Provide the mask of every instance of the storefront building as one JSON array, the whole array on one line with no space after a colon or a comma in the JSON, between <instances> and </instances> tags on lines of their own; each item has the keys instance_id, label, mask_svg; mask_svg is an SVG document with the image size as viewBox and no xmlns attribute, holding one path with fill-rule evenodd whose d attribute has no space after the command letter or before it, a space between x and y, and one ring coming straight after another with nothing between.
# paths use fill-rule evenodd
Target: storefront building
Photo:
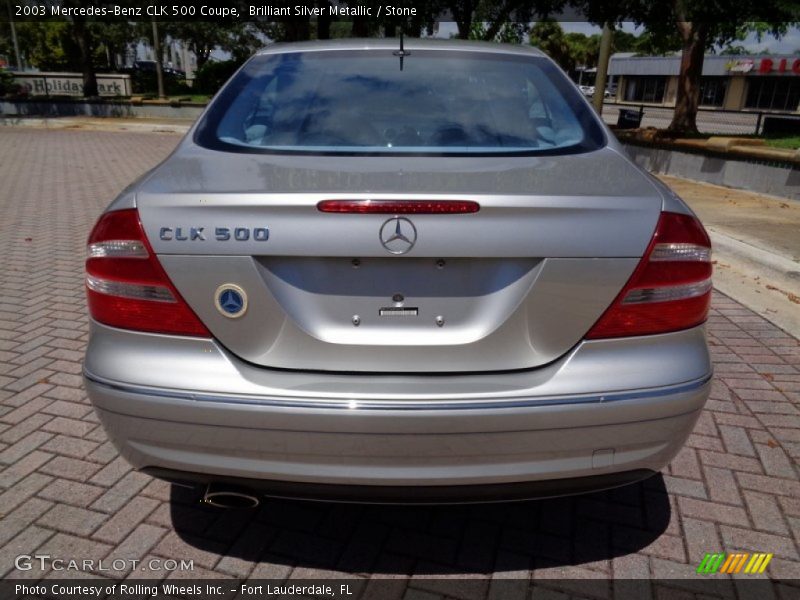
<instances>
[{"instance_id":1,"label":"storefront building","mask_svg":"<svg viewBox=\"0 0 800 600\"><path fill-rule=\"evenodd\" d=\"M700 90L700 107L737 110L790 112L800 112L800 55L741 56L719 55L707 55L704 61ZM640 57L627 54L616 54L611 57L609 73L617 83L616 101L621 103L640 104L673 107L676 101L680 63L680 56L655 57Z\"/></svg>"}]
</instances>

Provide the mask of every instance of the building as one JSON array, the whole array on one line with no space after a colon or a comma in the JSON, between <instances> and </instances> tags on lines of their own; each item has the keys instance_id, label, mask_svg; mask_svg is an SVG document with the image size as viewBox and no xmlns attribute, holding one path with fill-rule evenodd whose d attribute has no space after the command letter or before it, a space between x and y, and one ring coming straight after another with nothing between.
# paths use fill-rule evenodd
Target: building
<instances>
[{"instance_id":1,"label":"building","mask_svg":"<svg viewBox=\"0 0 800 600\"><path fill-rule=\"evenodd\" d=\"M727 55L706 55L704 62L700 90L700 107L733 110L800 112L800 55L737 56ZM610 59L609 74L617 80L616 100L621 103L641 104L673 107L676 100L681 56L651 57L641 57L628 54L615 54Z\"/></svg>"}]
</instances>

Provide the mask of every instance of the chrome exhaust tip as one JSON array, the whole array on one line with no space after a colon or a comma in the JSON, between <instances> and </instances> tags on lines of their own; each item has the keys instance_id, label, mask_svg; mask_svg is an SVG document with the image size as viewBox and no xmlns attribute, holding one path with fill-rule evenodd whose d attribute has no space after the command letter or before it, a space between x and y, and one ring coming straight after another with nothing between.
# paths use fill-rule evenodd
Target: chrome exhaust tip
<instances>
[{"instance_id":1,"label":"chrome exhaust tip","mask_svg":"<svg viewBox=\"0 0 800 600\"><path fill-rule=\"evenodd\" d=\"M233 509L249 509L258 507L260 503L260 499L248 491L240 489L226 487L222 487L211 484L206 488L203 498L203 502L210 505L218 508Z\"/></svg>"}]
</instances>

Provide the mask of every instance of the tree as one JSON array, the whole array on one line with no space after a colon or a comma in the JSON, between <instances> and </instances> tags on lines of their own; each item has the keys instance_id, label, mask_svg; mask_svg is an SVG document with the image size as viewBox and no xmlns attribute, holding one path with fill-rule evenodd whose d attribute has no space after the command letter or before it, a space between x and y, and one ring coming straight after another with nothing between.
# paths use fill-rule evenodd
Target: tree
<instances>
[{"instance_id":1,"label":"tree","mask_svg":"<svg viewBox=\"0 0 800 600\"><path fill-rule=\"evenodd\" d=\"M184 21L174 23L171 32L174 39L181 41L187 49L195 55L197 70L201 69L209 59L212 51L226 41L228 34L226 24L204 21Z\"/></svg>"},{"instance_id":2,"label":"tree","mask_svg":"<svg viewBox=\"0 0 800 600\"><path fill-rule=\"evenodd\" d=\"M81 67L83 78L83 93L84 97L95 97L99 95L94 62L95 41L88 22L84 16L73 16L71 32L74 41L79 50L81 61Z\"/></svg>"},{"instance_id":3,"label":"tree","mask_svg":"<svg viewBox=\"0 0 800 600\"><path fill-rule=\"evenodd\" d=\"M75 36L74 24L66 20L34 20L17 23L17 34L22 55L27 63L43 71L83 71L83 58ZM92 65L103 65L112 71L118 69L117 56L124 55L128 46L137 40L137 35L129 23L123 22L90 22L85 23L91 34L92 42Z\"/></svg>"},{"instance_id":4,"label":"tree","mask_svg":"<svg viewBox=\"0 0 800 600\"><path fill-rule=\"evenodd\" d=\"M258 34L257 30L249 23L245 23L238 26L233 27L228 38L221 48L231 53L233 60L239 63L243 63L247 59L255 52L264 45L264 40Z\"/></svg>"},{"instance_id":5,"label":"tree","mask_svg":"<svg viewBox=\"0 0 800 600\"><path fill-rule=\"evenodd\" d=\"M442 9L441 3L437 0L417 0L412 4L416 10L416 15L404 17L384 17L381 19L385 37L391 37L395 36L401 32L407 36L418 37L424 32L432 34L437 16L441 13Z\"/></svg>"},{"instance_id":6,"label":"tree","mask_svg":"<svg viewBox=\"0 0 800 600\"><path fill-rule=\"evenodd\" d=\"M739 56L748 54L747 49L743 46L738 44L734 45L731 44L727 46L720 51L720 55L739 55Z\"/></svg>"},{"instance_id":7,"label":"tree","mask_svg":"<svg viewBox=\"0 0 800 600\"><path fill-rule=\"evenodd\" d=\"M473 40L490 41L500 43L521 44L527 29L527 23L523 23L514 21L508 21L500 23L498 27L492 28L487 21L478 20L473 22L470 34L469 39ZM493 37L489 37L493 31Z\"/></svg>"},{"instance_id":8,"label":"tree","mask_svg":"<svg viewBox=\"0 0 800 600\"><path fill-rule=\"evenodd\" d=\"M98 89L96 75L96 68L98 45L94 31L97 24L95 19L78 14L68 17L69 35L75 48L83 78L83 97L98 97ZM98 3L87 0L64 0L63 4L65 8L85 9L90 7L98 7Z\"/></svg>"},{"instance_id":9,"label":"tree","mask_svg":"<svg viewBox=\"0 0 800 600\"><path fill-rule=\"evenodd\" d=\"M609 0L599 3L588 0L571 0L593 23L615 22L630 20L642 25L658 39L665 40L676 34L680 42L681 57L676 104L672 121L667 130L674 134L694 134L698 132L696 121L699 102L699 91L705 52L717 46L725 46L736 40L742 40L751 30L761 34L768 32L778 37L784 34L790 25L800 20L800 5L794 0L698 0Z\"/></svg>"},{"instance_id":10,"label":"tree","mask_svg":"<svg viewBox=\"0 0 800 600\"><path fill-rule=\"evenodd\" d=\"M577 65L577 61L575 49L570 44L560 24L553 20L543 20L535 23L531 29L529 36L530 44L540 49L553 59L563 69L568 72L574 70Z\"/></svg>"},{"instance_id":11,"label":"tree","mask_svg":"<svg viewBox=\"0 0 800 600\"><path fill-rule=\"evenodd\" d=\"M11 31L12 27L11 16L6 13L6 8L0 2L0 55L11 57L10 64L16 64L16 57L13 56L14 52L12 41L12 36ZM14 26L19 26L15 22Z\"/></svg>"},{"instance_id":12,"label":"tree","mask_svg":"<svg viewBox=\"0 0 800 600\"><path fill-rule=\"evenodd\" d=\"M255 37L244 22L238 21L211 22L207 21L180 21L171 24L169 32L171 38L181 41L195 56L197 69L201 69L208 61L213 51L218 48L228 51L235 55L245 54L257 43Z\"/></svg>"},{"instance_id":13,"label":"tree","mask_svg":"<svg viewBox=\"0 0 800 600\"><path fill-rule=\"evenodd\" d=\"M613 31L612 44L612 52L633 52L637 43L639 38L636 35L617 29Z\"/></svg>"},{"instance_id":14,"label":"tree","mask_svg":"<svg viewBox=\"0 0 800 600\"><path fill-rule=\"evenodd\" d=\"M458 32L457 37L461 39L469 39L472 30L473 16L478 3L476 0L464 0L460 2L457 0L443 3L443 8L448 8L457 26Z\"/></svg>"},{"instance_id":15,"label":"tree","mask_svg":"<svg viewBox=\"0 0 800 600\"><path fill-rule=\"evenodd\" d=\"M42 71L75 71L80 70L79 52L75 45L70 32L70 24L65 21L28 21L17 23L17 32L21 53L24 61Z\"/></svg>"},{"instance_id":16,"label":"tree","mask_svg":"<svg viewBox=\"0 0 800 600\"><path fill-rule=\"evenodd\" d=\"M597 51L600 44L594 44L592 37L576 32L565 33L564 39L569 47L570 54L574 63L574 68L581 66L594 67L597 59Z\"/></svg>"},{"instance_id":17,"label":"tree","mask_svg":"<svg viewBox=\"0 0 800 600\"><path fill-rule=\"evenodd\" d=\"M789 27L787 23L775 23L764 28L756 23L734 22L721 23L710 20L711 15L703 15L698 7L690 7L688 0L682 2L675 2L676 10L674 16L682 42L680 70L678 80L678 90L673 118L667 130L677 134L698 134L696 120L699 104L699 93L705 52L715 46L725 45L735 40L743 39L749 31L769 31L777 36L783 35ZM744 12L748 9L755 12L753 3L728 0L731 5L741 4L741 6L731 6L732 10L740 9ZM724 17L720 14L716 14L717 19ZM709 19L697 21L698 17ZM695 15L690 9L695 8Z\"/></svg>"},{"instance_id":18,"label":"tree","mask_svg":"<svg viewBox=\"0 0 800 600\"><path fill-rule=\"evenodd\" d=\"M137 40L137 34L132 24L125 21L108 21L91 23L92 32L95 40L97 40L96 60L102 61L103 55L108 69L115 71L122 67L118 62L117 57L126 55L129 49Z\"/></svg>"},{"instance_id":19,"label":"tree","mask_svg":"<svg viewBox=\"0 0 800 600\"><path fill-rule=\"evenodd\" d=\"M520 42L527 26L535 18L545 18L559 11L565 4L567 0L442 0L438 7L439 11L448 11L457 25L458 31L457 37L463 39L481 39L487 41L501 41Z\"/></svg>"},{"instance_id":20,"label":"tree","mask_svg":"<svg viewBox=\"0 0 800 600\"><path fill-rule=\"evenodd\" d=\"M660 56L672 54L680 51L682 43L680 38L676 29L667 29L661 32L645 31L637 38L632 51L641 56Z\"/></svg>"},{"instance_id":21,"label":"tree","mask_svg":"<svg viewBox=\"0 0 800 600\"><path fill-rule=\"evenodd\" d=\"M417 14L413 16L386 16L385 12L379 18L373 0L350 0L345 4L352 9L358 9L364 7L371 9L372 15L353 16L347 21L335 21L329 24L323 19L316 19L317 39L328 39L322 37L328 27L327 33L331 38L344 37L373 37L382 34L386 37L394 37L402 33L407 36L418 37L425 31L431 35L433 31L436 18L442 12L443 8L442 0L414 0L413 5ZM317 0L318 6L327 5L327 0Z\"/></svg>"}]
</instances>

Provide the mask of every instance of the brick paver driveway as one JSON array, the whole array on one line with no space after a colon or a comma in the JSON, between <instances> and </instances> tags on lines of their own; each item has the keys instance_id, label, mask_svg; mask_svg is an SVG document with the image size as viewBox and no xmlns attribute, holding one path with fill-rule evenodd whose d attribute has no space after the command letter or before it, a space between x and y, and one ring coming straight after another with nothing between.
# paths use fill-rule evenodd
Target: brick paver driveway
<instances>
[{"instance_id":1,"label":"brick paver driveway","mask_svg":"<svg viewBox=\"0 0 800 600\"><path fill-rule=\"evenodd\" d=\"M153 557L194 559L195 576L303 577L330 571L368 577L372 575L413 576L449 575L596 578L686 578L685 586L696 580L695 568L706 551L774 552L768 572L777 578L799 578L800 490L796 460L800 455L800 349L799 342L726 297L717 294L709 327L716 368L712 397L688 444L667 470L640 485L570 499L467 507L368 507L269 500L254 512L217 511L197 505L197 497L130 470L107 440L82 390L80 370L88 330L81 281L86 234L98 213L121 188L167 154L179 139L174 135L0 128L0 575L42 577L41 570L14 572L13 556L36 551L62 557L147 559ZM602 597L611 592L607 580L580 587L585 593Z\"/></svg>"}]
</instances>

